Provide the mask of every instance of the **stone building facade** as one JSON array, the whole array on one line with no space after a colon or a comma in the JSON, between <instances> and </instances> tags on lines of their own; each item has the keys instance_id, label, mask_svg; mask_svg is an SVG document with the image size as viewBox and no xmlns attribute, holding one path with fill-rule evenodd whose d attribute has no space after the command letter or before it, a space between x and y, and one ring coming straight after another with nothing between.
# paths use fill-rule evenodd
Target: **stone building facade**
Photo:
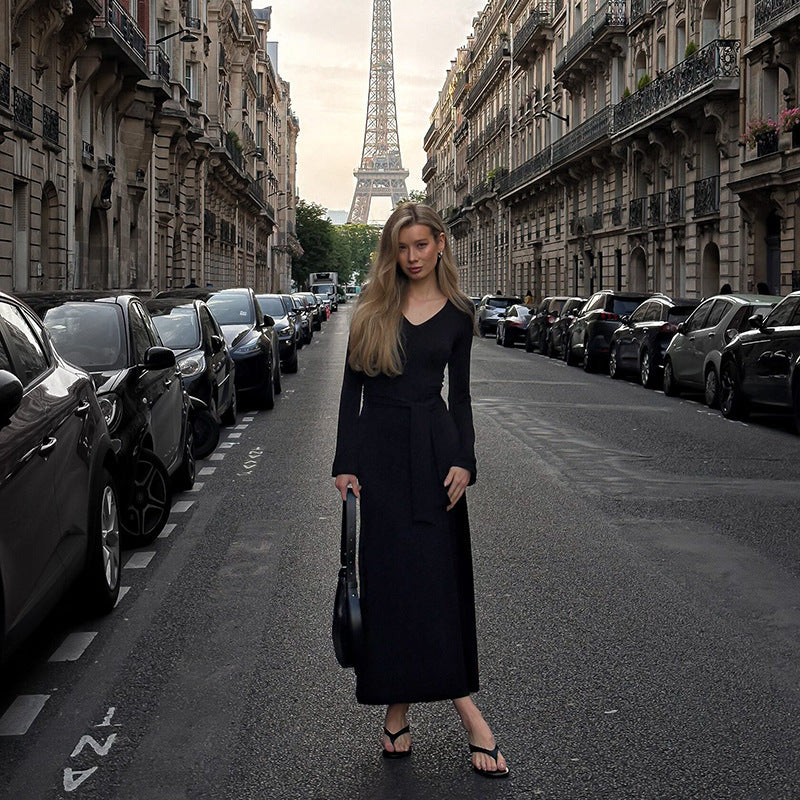
<instances>
[{"instance_id":1,"label":"stone building facade","mask_svg":"<svg viewBox=\"0 0 800 800\"><path fill-rule=\"evenodd\" d=\"M798 196L794 169L800 133L780 132L768 144L742 145L739 139L751 117L777 118L780 110L797 107L794 84L798 58L790 42L797 36L800 2L793 0L735 0L613 0L567 3L562 0L491 0L475 19L472 35L451 64L424 143L429 158L424 176L431 202L446 216L462 271L463 286L471 295L491 292L586 295L601 288L663 292L675 296L698 297L713 294L726 282L735 290L754 291L759 281L784 294L800 284L795 220ZM455 161L453 187L445 188L439 169L446 151Z\"/></svg>"},{"instance_id":2,"label":"stone building facade","mask_svg":"<svg viewBox=\"0 0 800 800\"><path fill-rule=\"evenodd\" d=\"M285 213L279 222L260 177L265 156L256 145L252 124L258 114L275 114L277 94L259 81L255 66L266 58L269 10L262 10L266 23L259 23L247 0L75 0L0 0L0 289L8 290L95 288L129 288L145 292L182 286L191 280L218 288L246 283L261 290L285 285L285 275L275 273L272 249L280 234L294 229L294 217ZM280 113L292 115L295 127L273 145L288 160L299 130L286 85ZM294 172L284 182L294 198ZM273 72L272 85L282 80Z\"/></svg>"}]
</instances>

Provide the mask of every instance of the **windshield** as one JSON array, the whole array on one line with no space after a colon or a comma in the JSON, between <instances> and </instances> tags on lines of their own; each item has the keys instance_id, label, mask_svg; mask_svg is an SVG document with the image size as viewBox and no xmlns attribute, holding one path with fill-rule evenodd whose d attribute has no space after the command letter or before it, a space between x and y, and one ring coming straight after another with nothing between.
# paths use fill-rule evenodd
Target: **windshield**
<instances>
[{"instance_id":1,"label":"windshield","mask_svg":"<svg viewBox=\"0 0 800 800\"><path fill-rule=\"evenodd\" d=\"M200 333L198 319L193 307L182 306L170 309L149 309L153 322L165 345L174 350L185 350L197 348L200 344Z\"/></svg>"},{"instance_id":2,"label":"windshield","mask_svg":"<svg viewBox=\"0 0 800 800\"><path fill-rule=\"evenodd\" d=\"M244 293L221 293L213 295L206 301L219 325L254 325L253 310L249 300L249 295Z\"/></svg>"},{"instance_id":3,"label":"windshield","mask_svg":"<svg viewBox=\"0 0 800 800\"><path fill-rule=\"evenodd\" d=\"M623 298L613 297L613 313L622 316L631 314L646 298L645 297L637 298Z\"/></svg>"},{"instance_id":4,"label":"windshield","mask_svg":"<svg viewBox=\"0 0 800 800\"><path fill-rule=\"evenodd\" d=\"M315 284L311 286L311 291L316 294L334 294L336 290L335 285L331 283L327 283L325 284Z\"/></svg>"},{"instance_id":5,"label":"windshield","mask_svg":"<svg viewBox=\"0 0 800 800\"><path fill-rule=\"evenodd\" d=\"M555 299L550 301L548 308L548 312L551 313L556 312L556 313L561 311L566 301L565 299Z\"/></svg>"},{"instance_id":6,"label":"windshield","mask_svg":"<svg viewBox=\"0 0 800 800\"><path fill-rule=\"evenodd\" d=\"M263 313L271 316L274 318L283 317L287 314L281 298L263 295L258 295L257 299L261 308Z\"/></svg>"},{"instance_id":7,"label":"windshield","mask_svg":"<svg viewBox=\"0 0 800 800\"><path fill-rule=\"evenodd\" d=\"M507 308L511 304L517 302L522 302L511 298L490 298L486 301L486 305L493 308Z\"/></svg>"},{"instance_id":8,"label":"windshield","mask_svg":"<svg viewBox=\"0 0 800 800\"><path fill-rule=\"evenodd\" d=\"M675 323L681 322L687 319L689 315L693 312L696 306L676 306L669 309L668 314L668 321Z\"/></svg>"},{"instance_id":9,"label":"windshield","mask_svg":"<svg viewBox=\"0 0 800 800\"><path fill-rule=\"evenodd\" d=\"M85 302L81 303L68 303L49 310L45 314L44 323L57 350L64 359L90 372L98 372L122 369L126 366L127 354L122 313L118 306L104 303Z\"/></svg>"}]
</instances>

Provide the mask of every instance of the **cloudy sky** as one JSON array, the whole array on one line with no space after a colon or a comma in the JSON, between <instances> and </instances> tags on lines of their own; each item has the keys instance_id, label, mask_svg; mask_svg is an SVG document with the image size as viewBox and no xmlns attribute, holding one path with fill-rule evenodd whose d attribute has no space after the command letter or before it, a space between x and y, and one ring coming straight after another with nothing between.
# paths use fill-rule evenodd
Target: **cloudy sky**
<instances>
[{"instance_id":1,"label":"cloudy sky","mask_svg":"<svg viewBox=\"0 0 800 800\"><path fill-rule=\"evenodd\" d=\"M363 142L368 86L372 11L372 0L253 0L254 7L272 5L272 29L269 39L279 42L279 70L283 78L290 81L293 109L300 119L301 131L298 143L298 189L300 198L318 203L331 210L349 210L356 182L352 171L359 166ZM480 0L396 0L392 3L395 77L400 140L404 167L410 171L408 190L423 189L420 173L425 161L422 140L430 124L430 116L451 60L472 29L472 19L486 4ZM388 215L389 202L373 202L371 217L377 219Z\"/></svg>"}]
</instances>

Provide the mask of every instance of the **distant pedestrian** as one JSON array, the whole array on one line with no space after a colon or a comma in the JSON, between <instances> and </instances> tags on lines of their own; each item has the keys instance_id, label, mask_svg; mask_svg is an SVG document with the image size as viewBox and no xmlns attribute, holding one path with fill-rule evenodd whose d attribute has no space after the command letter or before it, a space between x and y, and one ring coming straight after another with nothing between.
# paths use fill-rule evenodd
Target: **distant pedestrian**
<instances>
[{"instance_id":1,"label":"distant pedestrian","mask_svg":"<svg viewBox=\"0 0 800 800\"><path fill-rule=\"evenodd\" d=\"M767 295L771 294L769 286L764 282L758 282L756 288L758 294L763 295Z\"/></svg>"},{"instance_id":2,"label":"distant pedestrian","mask_svg":"<svg viewBox=\"0 0 800 800\"><path fill-rule=\"evenodd\" d=\"M199 288L199 287L194 277L193 276L188 284L186 284L185 288Z\"/></svg>"},{"instance_id":3,"label":"distant pedestrian","mask_svg":"<svg viewBox=\"0 0 800 800\"><path fill-rule=\"evenodd\" d=\"M524 304L529 308L533 308L533 297L531 293L530 289L528 289L524 297Z\"/></svg>"},{"instance_id":4,"label":"distant pedestrian","mask_svg":"<svg viewBox=\"0 0 800 800\"><path fill-rule=\"evenodd\" d=\"M361 502L360 568L364 650L356 666L356 699L363 704L387 705L382 740L384 758L399 758L412 753L408 713L411 703L452 700L467 734L473 769L484 777L505 777L509 770L488 725L469 695L478 690L478 665L471 548L465 491L475 480L474 434L469 381L475 305L458 289L456 268L441 218L430 206L409 202L396 208L382 230L378 251L352 319L339 411L336 453L332 473L343 500L350 486ZM440 394L445 367L449 378L448 406Z\"/></svg>"},{"instance_id":5,"label":"distant pedestrian","mask_svg":"<svg viewBox=\"0 0 800 800\"><path fill-rule=\"evenodd\" d=\"M730 283L725 283L721 286L720 290L720 294L729 294L733 292L732 287Z\"/></svg>"}]
</instances>

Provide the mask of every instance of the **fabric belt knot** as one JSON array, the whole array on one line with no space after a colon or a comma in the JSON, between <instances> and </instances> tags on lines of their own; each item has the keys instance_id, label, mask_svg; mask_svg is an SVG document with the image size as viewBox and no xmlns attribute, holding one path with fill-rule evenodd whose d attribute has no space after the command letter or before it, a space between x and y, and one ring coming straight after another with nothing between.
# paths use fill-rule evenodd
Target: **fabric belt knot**
<instances>
[{"instance_id":1,"label":"fabric belt knot","mask_svg":"<svg viewBox=\"0 0 800 800\"><path fill-rule=\"evenodd\" d=\"M452 465L443 463L446 457L436 421L437 416L448 411L442 396L438 395L422 401L416 401L381 395L365 394L364 401L365 405L373 407L403 409L409 411L409 470L411 482L412 521L435 524L437 516L447 505L447 497L443 482L445 476L440 476L440 471Z\"/></svg>"}]
</instances>

